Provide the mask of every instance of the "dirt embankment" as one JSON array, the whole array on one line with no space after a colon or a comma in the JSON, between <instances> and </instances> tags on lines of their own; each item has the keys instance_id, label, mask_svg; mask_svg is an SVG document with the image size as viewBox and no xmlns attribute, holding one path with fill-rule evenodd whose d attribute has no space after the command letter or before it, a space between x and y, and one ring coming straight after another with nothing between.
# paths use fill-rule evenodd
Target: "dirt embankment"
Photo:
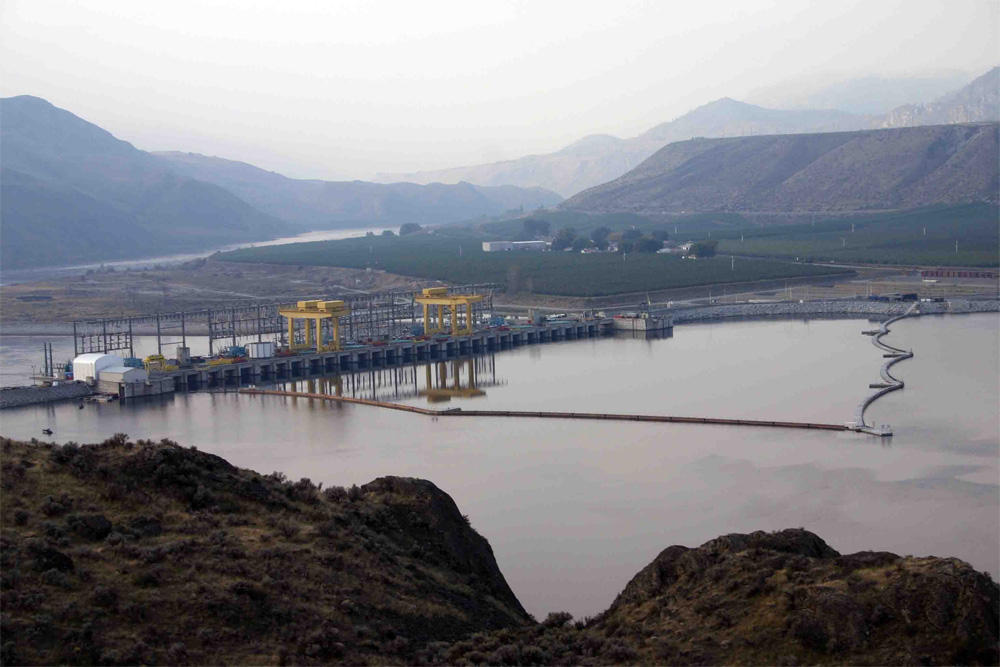
<instances>
[{"instance_id":1,"label":"dirt embankment","mask_svg":"<svg viewBox=\"0 0 1000 667\"><path fill-rule=\"evenodd\" d=\"M4 286L0 293L0 312L3 316L3 331L8 333L52 330L49 325L67 323L77 319L99 318L224 307L241 302L286 301L339 294L374 292L395 289L411 289L430 283L381 272L331 267L303 267L226 263L209 258L196 260L174 267L124 271L92 271L86 275L41 282Z\"/></svg>"},{"instance_id":2,"label":"dirt embankment","mask_svg":"<svg viewBox=\"0 0 1000 667\"><path fill-rule=\"evenodd\" d=\"M72 382L51 386L36 386L4 387L0 388L0 409L13 408L36 404L83 398L92 394L92 389L87 385L81 382Z\"/></svg>"},{"instance_id":3,"label":"dirt embankment","mask_svg":"<svg viewBox=\"0 0 1000 667\"><path fill-rule=\"evenodd\" d=\"M262 301L288 302L308 298L327 298L344 294L416 289L444 283L374 271L344 268L234 263L208 258L170 267L123 271L91 271L85 275L40 282L4 286L0 291L0 333L52 335L72 333L72 320L104 318L217 308ZM925 285L910 270L897 267L855 267L856 275L820 276L690 287L601 297L570 297L529 293L496 294L493 304L498 311L521 313L534 309L553 312L595 309L634 309L647 302L658 308L682 302L709 304L764 299L804 300L829 299L903 292L917 292L922 296L964 298L997 294L997 281L971 280L966 284L950 280Z\"/></svg>"},{"instance_id":4,"label":"dirt embankment","mask_svg":"<svg viewBox=\"0 0 1000 667\"><path fill-rule=\"evenodd\" d=\"M293 482L276 473L265 476L233 467L221 458L166 442L130 441L119 435L98 446L27 444L1 439L3 504L0 508L0 595L2 599L2 658L4 664L617 664L997 664L998 585L957 559L901 557L880 551L841 556L813 534L801 529L720 537L697 548L669 547L635 577L604 614L573 624L568 614L557 613L536 624L523 610L500 573L488 543L472 529L451 498L428 481L386 476L362 487L322 489L308 480Z\"/></svg>"}]
</instances>

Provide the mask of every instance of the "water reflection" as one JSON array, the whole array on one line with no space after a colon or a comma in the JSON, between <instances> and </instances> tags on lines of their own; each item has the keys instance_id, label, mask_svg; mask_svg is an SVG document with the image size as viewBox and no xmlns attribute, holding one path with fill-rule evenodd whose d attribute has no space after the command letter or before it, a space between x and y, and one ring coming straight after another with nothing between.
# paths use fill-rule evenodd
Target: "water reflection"
<instances>
[{"instance_id":1,"label":"water reflection","mask_svg":"<svg viewBox=\"0 0 1000 667\"><path fill-rule=\"evenodd\" d=\"M396 402L410 399L423 398L428 403L448 402L455 398L464 399L486 397L486 388L507 385L506 379L496 377L496 354L485 354L470 357L414 364L404 366L326 375L276 384L281 390L311 393L317 393L386 402Z\"/></svg>"}]
</instances>

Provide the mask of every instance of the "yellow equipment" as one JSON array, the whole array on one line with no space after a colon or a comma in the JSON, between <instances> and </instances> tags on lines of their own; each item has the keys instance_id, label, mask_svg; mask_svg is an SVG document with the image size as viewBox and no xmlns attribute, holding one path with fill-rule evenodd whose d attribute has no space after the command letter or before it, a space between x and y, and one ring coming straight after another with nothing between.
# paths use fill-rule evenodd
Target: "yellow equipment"
<instances>
[{"instance_id":1,"label":"yellow equipment","mask_svg":"<svg viewBox=\"0 0 1000 667\"><path fill-rule=\"evenodd\" d=\"M166 365L166 360L164 356L160 354L146 356L143 363L147 372L157 370L164 370L164 366Z\"/></svg>"},{"instance_id":2,"label":"yellow equipment","mask_svg":"<svg viewBox=\"0 0 1000 667\"><path fill-rule=\"evenodd\" d=\"M341 300L328 301L312 300L298 301L296 305L279 308L278 313L288 320L288 336L289 346L291 350L307 349L315 346L316 352L341 350L341 339L339 329L339 318L350 314L350 308ZM322 343L321 328L321 322L325 319L331 319L333 331L332 343L326 345ZM304 321L305 329L305 344L295 344L295 327L298 320Z\"/></svg>"},{"instance_id":3,"label":"yellow equipment","mask_svg":"<svg viewBox=\"0 0 1000 667\"><path fill-rule=\"evenodd\" d=\"M452 386L448 387L448 373L447 362L437 362L438 387L434 387L431 364L425 365L426 377L426 388L418 393L422 396L426 396L429 403L449 402L453 397L464 398L472 398L485 396L486 392L478 388L473 359L469 358L465 361L468 379L467 386L463 388L460 377L460 362L456 360L452 361L452 375L453 379Z\"/></svg>"},{"instance_id":4,"label":"yellow equipment","mask_svg":"<svg viewBox=\"0 0 1000 667\"><path fill-rule=\"evenodd\" d=\"M425 334L431 334L444 332L446 328L445 319L445 308L449 310L452 336L473 334L472 304L484 300L484 295L468 294L455 294L449 295L444 287L426 288L414 299L423 306L423 317ZM459 327L459 315L461 306L465 306L465 327ZM437 306L436 317L430 307Z\"/></svg>"},{"instance_id":5,"label":"yellow equipment","mask_svg":"<svg viewBox=\"0 0 1000 667\"><path fill-rule=\"evenodd\" d=\"M143 364L147 372L156 371L174 371L179 369L178 365L167 364L164 356L160 354L148 355L144 360Z\"/></svg>"}]
</instances>

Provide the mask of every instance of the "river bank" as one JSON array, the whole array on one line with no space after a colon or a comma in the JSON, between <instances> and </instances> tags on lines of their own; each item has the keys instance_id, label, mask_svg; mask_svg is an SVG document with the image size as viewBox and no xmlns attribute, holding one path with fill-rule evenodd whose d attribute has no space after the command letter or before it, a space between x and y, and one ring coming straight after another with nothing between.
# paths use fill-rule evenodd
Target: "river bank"
<instances>
[{"instance_id":1,"label":"river bank","mask_svg":"<svg viewBox=\"0 0 1000 667\"><path fill-rule=\"evenodd\" d=\"M855 317L860 318L896 316L906 312L912 302L888 302L852 299L846 300L729 304L709 306L695 306L655 311L673 315L674 325L700 322L719 321L730 319L761 319L781 317L808 318L812 317L823 318ZM1000 298L950 299L939 302L920 302L917 315L986 313L1000 311Z\"/></svg>"},{"instance_id":2,"label":"river bank","mask_svg":"<svg viewBox=\"0 0 1000 667\"><path fill-rule=\"evenodd\" d=\"M44 403L50 403L81 398L92 395L93 391L89 386L82 382L70 382L52 386L34 386L4 387L0 388L0 410Z\"/></svg>"}]
</instances>

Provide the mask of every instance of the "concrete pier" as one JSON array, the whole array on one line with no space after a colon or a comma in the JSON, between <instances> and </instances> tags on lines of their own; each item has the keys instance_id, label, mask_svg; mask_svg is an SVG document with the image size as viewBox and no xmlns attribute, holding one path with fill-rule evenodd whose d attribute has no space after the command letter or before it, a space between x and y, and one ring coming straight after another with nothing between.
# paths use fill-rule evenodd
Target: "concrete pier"
<instances>
[{"instance_id":1,"label":"concrete pier","mask_svg":"<svg viewBox=\"0 0 1000 667\"><path fill-rule=\"evenodd\" d=\"M203 364L173 371L155 372L155 377L172 379L175 391L188 391L269 383L326 374L376 368L384 368L420 362L434 361L515 348L526 345L605 336L614 333L612 318L595 318L584 320L567 320L534 325L499 327L480 330L464 336L439 335L422 340L412 339L365 345L349 345L340 350L316 353L305 351L291 355L252 359L236 363L217 365Z\"/></svg>"}]
</instances>

